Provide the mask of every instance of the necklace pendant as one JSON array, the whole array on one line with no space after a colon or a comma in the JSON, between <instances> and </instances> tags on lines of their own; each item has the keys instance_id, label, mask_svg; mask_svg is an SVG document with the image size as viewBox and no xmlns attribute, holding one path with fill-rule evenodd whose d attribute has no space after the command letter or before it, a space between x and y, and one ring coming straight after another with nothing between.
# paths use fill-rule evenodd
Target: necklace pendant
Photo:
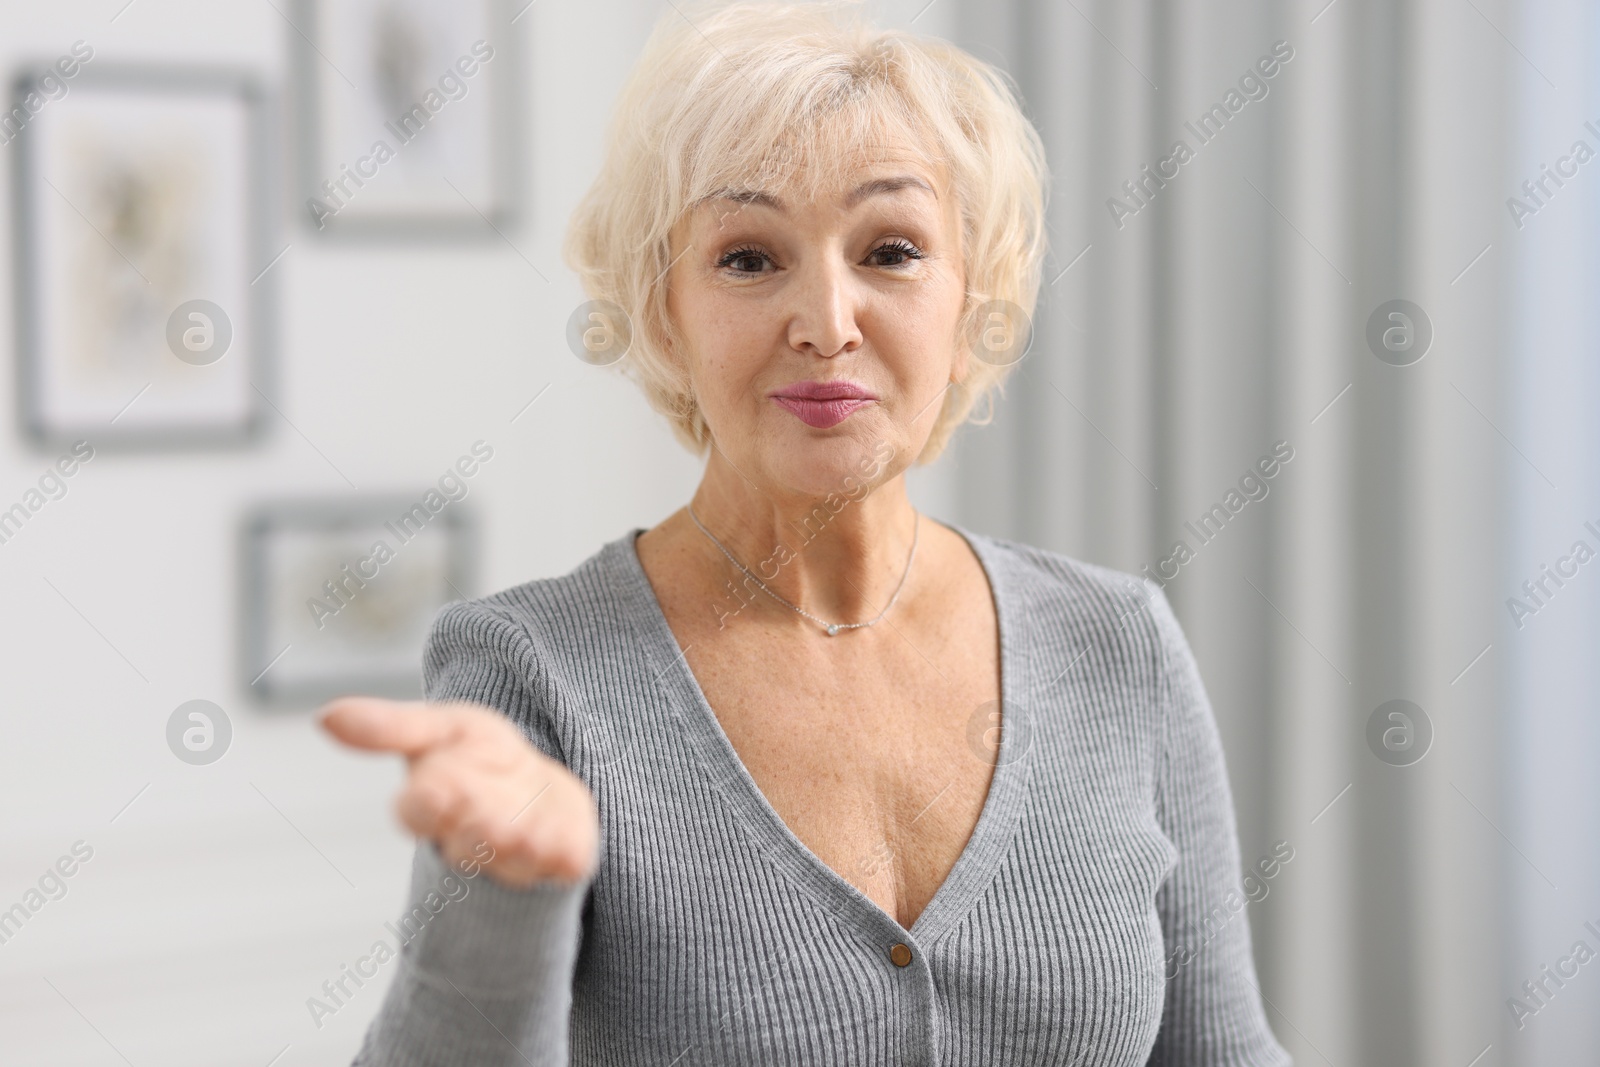
<instances>
[{"instance_id":1,"label":"necklace pendant","mask_svg":"<svg viewBox=\"0 0 1600 1067\"><path fill-rule=\"evenodd\" d=\"M826 628L826 632L828 636L836 636L840 630L840 626L837 624L828 624Z\"/></svg>"}]
</instances>

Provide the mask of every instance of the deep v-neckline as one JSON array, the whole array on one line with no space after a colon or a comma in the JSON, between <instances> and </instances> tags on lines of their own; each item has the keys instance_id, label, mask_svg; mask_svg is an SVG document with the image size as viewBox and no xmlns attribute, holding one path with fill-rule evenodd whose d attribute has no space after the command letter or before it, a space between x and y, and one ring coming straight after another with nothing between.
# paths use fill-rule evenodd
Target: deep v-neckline
<instances>
[{"instance_id":1,"label":"deep v-neckline","mask_svg":"<svg viewBox=\"0 0 1600 1067\"><path fill-rule=\"evenodd\" d=\"M1017 603L998 555L986 539L951 524L945 524L965 539L981 564L993 600L998 630L1002 726L1000 748L984 802L972 833L941 884L908 930L883 908L826 863L792 831L749 773L693 674L637 554L636 539L643 529L634 529L616 543L621 583L655 685L667 695L706 773L771 859L838 917L853 917L859 928L875 940L898 933L926 945L937 939L964 915L993 880L1010 844L1024 806L1031 761L1028 757L1033 730L1028 707L1016 698L1027 691L1027 656L1022 654L1022 619L1014 615Z\"/></svg>"}]
</instances>

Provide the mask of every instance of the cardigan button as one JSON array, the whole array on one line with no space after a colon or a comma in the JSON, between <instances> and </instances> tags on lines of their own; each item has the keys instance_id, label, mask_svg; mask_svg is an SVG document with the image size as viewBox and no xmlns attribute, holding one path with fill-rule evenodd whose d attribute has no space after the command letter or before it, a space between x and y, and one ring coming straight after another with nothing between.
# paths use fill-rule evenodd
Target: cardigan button
<instances>
[{"instance_id":1,"label":"cardigan button","mask_svg":"<svg viewBox=\"0 0 1600 1067\"><path fill-rule=\"evenodd\" d=\"M904 968L912 962L912 953L910 948L903 943L896 943L889 949L889 956L892 963L897 967Z\"/></svg>"}]
</instances>

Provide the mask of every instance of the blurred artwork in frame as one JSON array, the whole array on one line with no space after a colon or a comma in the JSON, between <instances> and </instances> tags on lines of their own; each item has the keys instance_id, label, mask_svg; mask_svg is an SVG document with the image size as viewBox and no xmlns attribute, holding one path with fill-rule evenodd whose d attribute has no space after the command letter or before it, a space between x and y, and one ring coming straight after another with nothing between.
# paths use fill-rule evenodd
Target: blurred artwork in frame
<instances>
[{"instance_id":1,"label":"blurred artwork in frame","mask_svg":"<svg viewBox=\"0 0 1600 1067\"><path fill-rule=\"evenodd\" d=\"M115 67L101 61L84 67L30 115L12 145L20 423L29 437L43 445L85 438L98 447L194 447L248 442L261 427L261 396L253 382L263 379L271 280L260 276L271 255L265 249L263 97L255 81L243 73L210 69ZM27 70L12 82L12 102L22 108L42 76Z\"/></svg>"},{"instance_id":2,"label":"blurred artwork in frame","mask_svg":"<svg viewBox=\"0 0 1600 1067\"><path fill-rule=\"evenodd\" d=\"M300 151L301 218L314 231L327 236L496 239L514 222L519 163L514 18L498 0L299 0L291 42L295 49Z\"/></svg>"},{"instance_id":3,"label":"blurred artwork in frame","mask_svg":"<svg viewBox=\"0 0 1600 1067\"><path fill-rule=\"evenodd\" d=\"M321 500L291 500L262 503L247 515L242 528L241 685L266 704L312 705L338 695L358 692L413 699L421 696L420 664L431 619L445 603L465 598L470 583L472 516L458 503L436 512L407 497L364 496Z\"/></svg>"}]
</instances>

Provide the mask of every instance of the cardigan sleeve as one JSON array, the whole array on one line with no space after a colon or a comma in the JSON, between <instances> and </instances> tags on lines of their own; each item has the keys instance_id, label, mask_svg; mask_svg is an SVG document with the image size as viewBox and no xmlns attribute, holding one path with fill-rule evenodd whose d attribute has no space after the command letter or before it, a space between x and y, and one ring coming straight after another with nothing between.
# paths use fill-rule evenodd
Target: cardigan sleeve
<instances>
[{"instance_id":1,"label":"cardigan sleeve","mask_svg":"<svg viewBox=\"0 0 1600 1067\"><path fill-rule=\"evenodd\" d=\"M420 841L416 850L406 913L388 929L400 948L395 977L352 1067L490 1067L515 1064L542 1067L567 1064L572 978L582 933L582 912L593 876L575 884L550 883L519 890L499 885L469 863L451 870L432 841ZM496 708L514 721L537 748L560 761L560 745L530 686L536 670L531 642L524 627L487 605L459 601L442 610L431 628L424 654L424 693L427 701L466 701Z\"/></svg>"},{"instance_id":2,"label":"cardigan sleeve","mask_svg":"<svg viewBox=\"0 0 1600 1067\"><path fill-rule=\"evenodd\" d=\"M1165 946L1165 995L1161 1028L1148 1063L1153 1067L1285 1067L1292 1062L1268 1026L1254 967L1235 816L1218 729L1194 659L1165 595L1153 587L1150 605L1161 651L1160 693L1164 725L1156 778L1156 801L1161 828L1177 849L1175 866L1158 893L1157 903Z\"/></svg>"}]
</instances>

